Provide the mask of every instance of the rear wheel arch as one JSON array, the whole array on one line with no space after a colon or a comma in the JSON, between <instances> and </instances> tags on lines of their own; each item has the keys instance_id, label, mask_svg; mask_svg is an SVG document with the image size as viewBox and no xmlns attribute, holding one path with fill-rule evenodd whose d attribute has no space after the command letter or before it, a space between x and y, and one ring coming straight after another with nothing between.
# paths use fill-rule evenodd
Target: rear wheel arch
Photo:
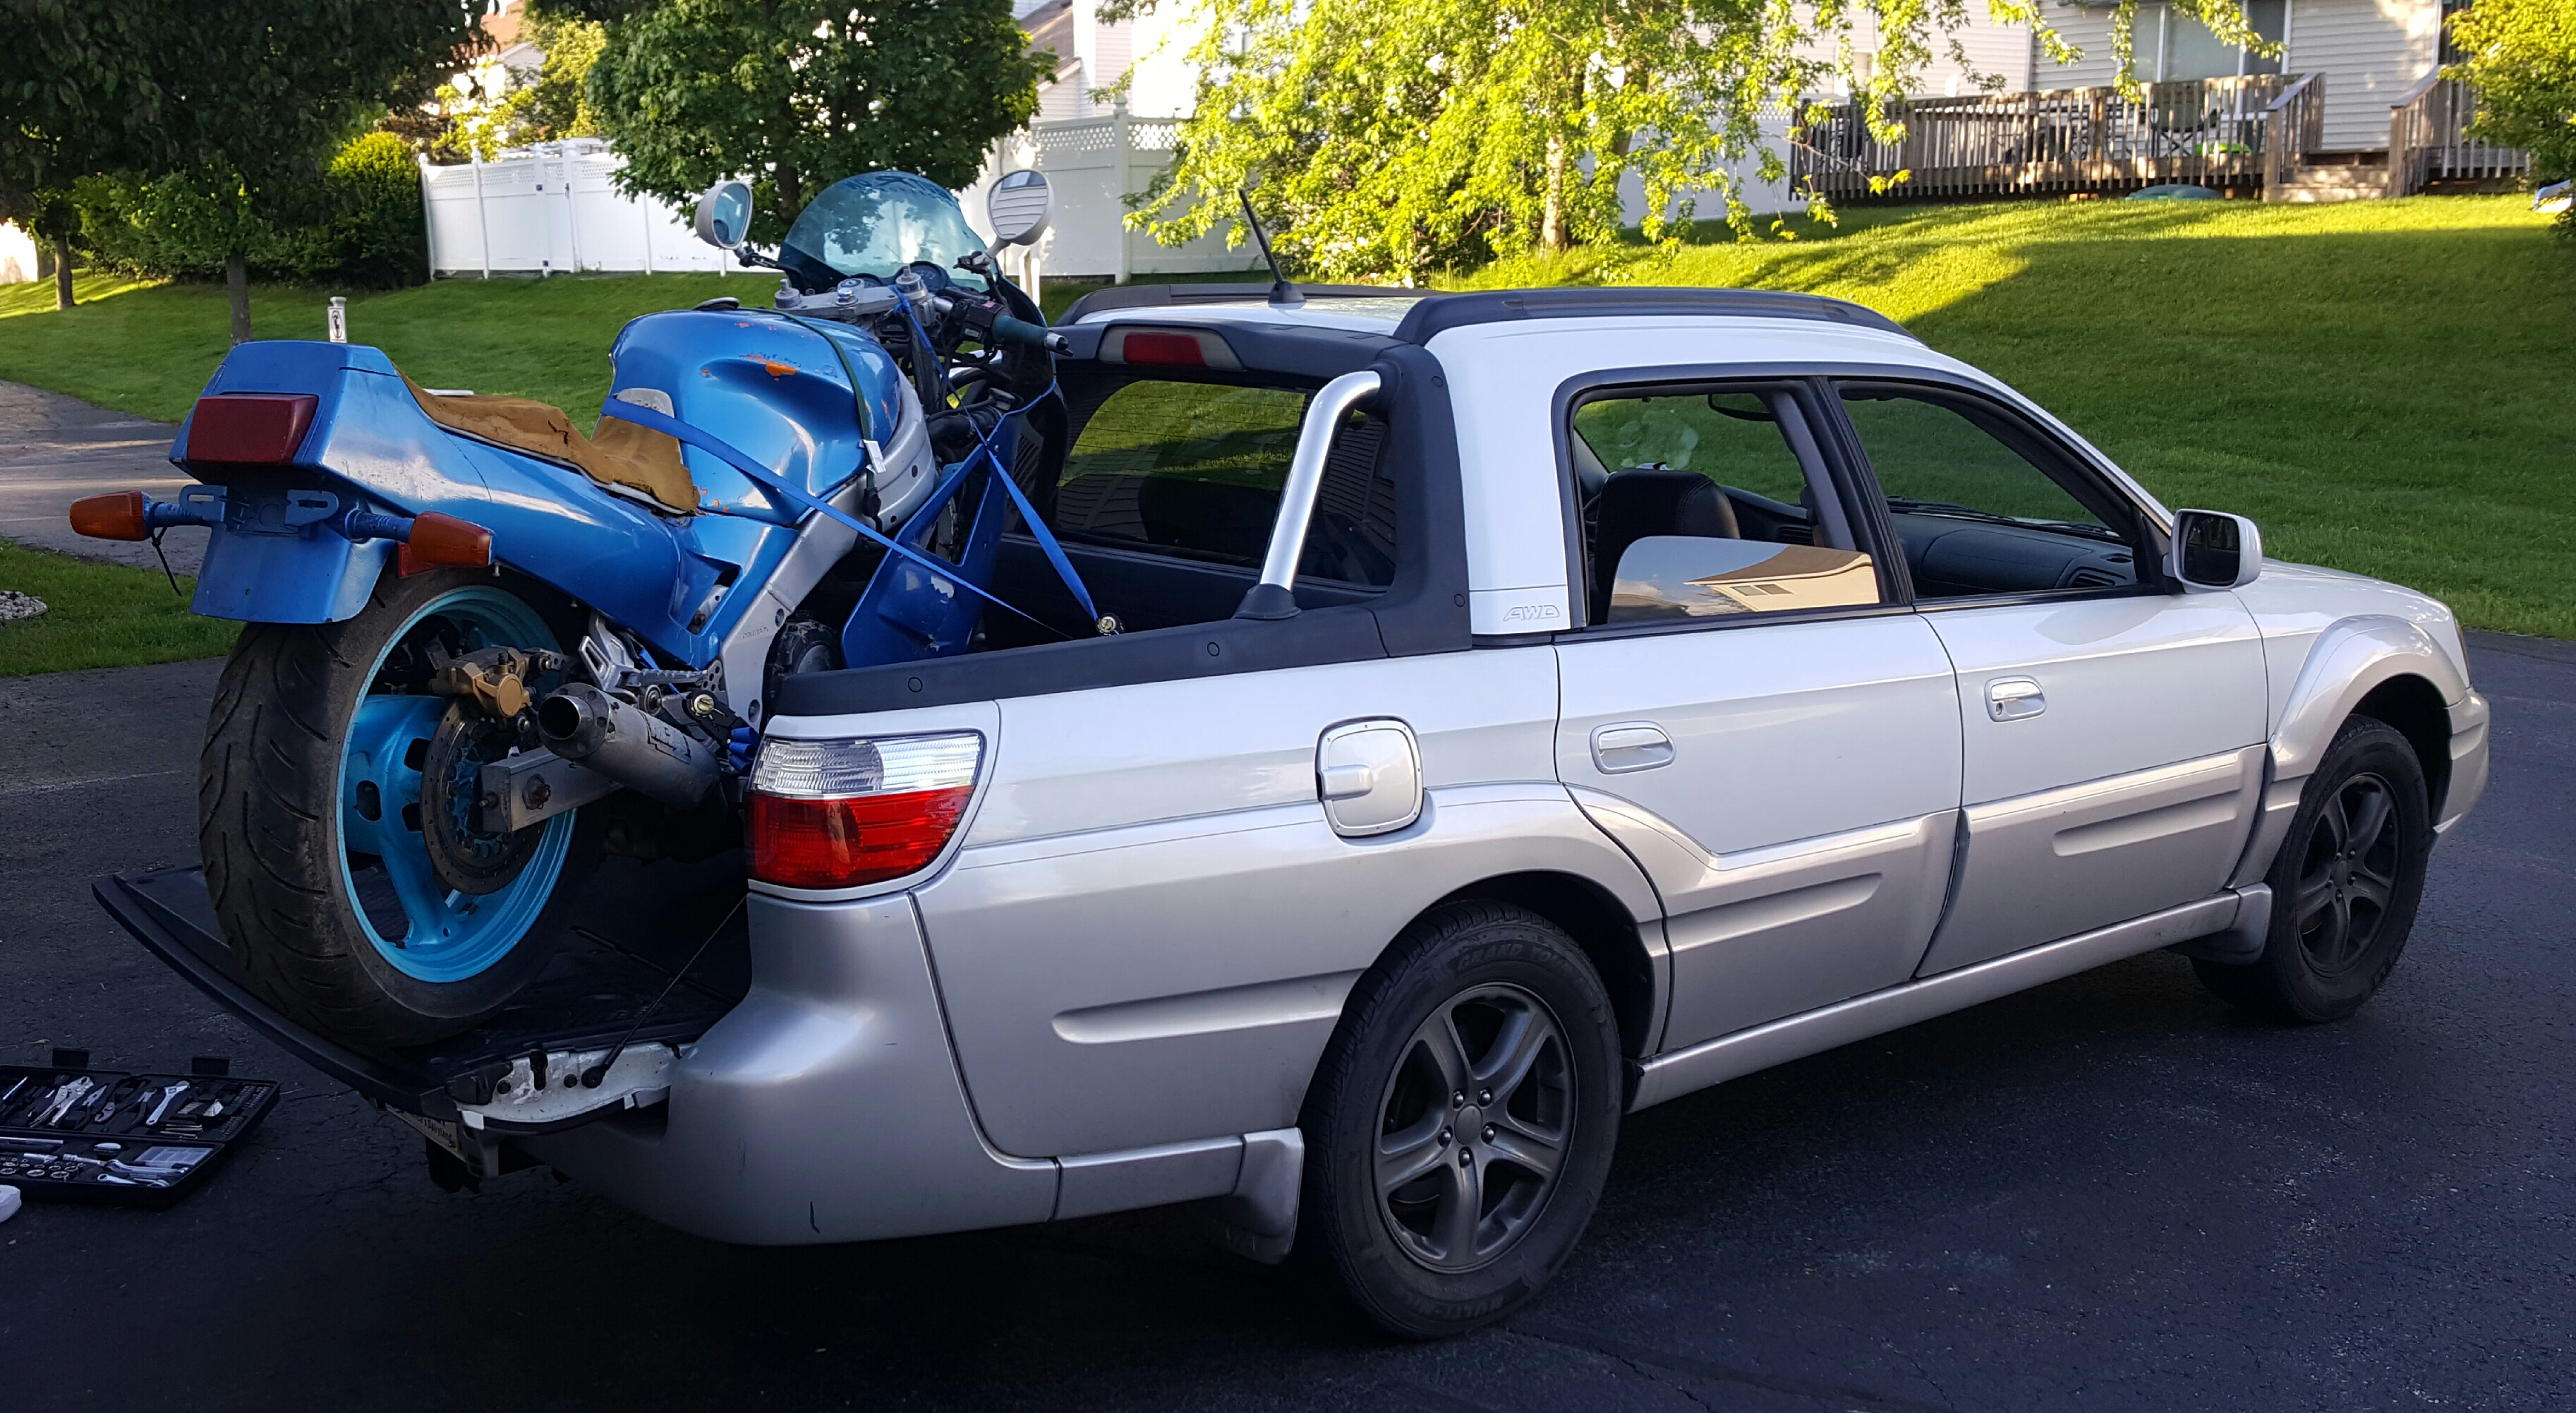
<instances>
[{"instance_id":1,"label":"rear wheel arch","mask_svg":"<svg viewBox=\"0 0 2576 1413\"><path fill-rule=\"evenodd\" d=\"M1624 1055L1633 1061L1647 1054L1662 1014L1661 960L1649 950L1638 921L1605 886L1576 874L1552 871L1527 871L1486 878L1459 888L1432 903L1417 918L1461 902L1492 901L1525 908L1563 929L1581 947L1611 999Z\"/></svg>"}]
</instances>

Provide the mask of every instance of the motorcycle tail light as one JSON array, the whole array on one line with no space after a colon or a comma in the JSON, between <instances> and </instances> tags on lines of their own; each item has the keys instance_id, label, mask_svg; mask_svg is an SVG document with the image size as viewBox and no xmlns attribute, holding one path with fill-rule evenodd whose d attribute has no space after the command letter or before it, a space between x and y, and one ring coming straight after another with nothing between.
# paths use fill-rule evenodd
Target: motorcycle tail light
<instances>
[{"instance_id":1,"label":"motorcycle tail light","mask_svg":"<svg viewBox=\"0 0 2576 1413\"><path fill-rule=\"evenodd\" d=\"M85 537L113 540L140 541L150 537L146 517L148 499L141 490L91 497L75 501L69 511L70 525L76 533Z\"/></svg>"},{"instance_id":2,"label":"motorcycle tail light","mask_svg":"<svg viewBox=\"0 0 2576 1413\"><path fill-rule=\"evenodd\" d=\"M404 576L434 566L480 568L492 563L492 532L477 524L436 512L424 512L413 520L408 539L401 545L399 570Z\"/></svg>"},{"instance_id":3,"label":"motorcycle tail light","mask_svg":"<svg viewBox=\"0 0 2576 1413\"><path fill-rule=\"evenodd\" d=\"M223 394L199 398L186 431L186 461L232 464L284 464L290 462L310 427L319 402L315 395Z\"/></svg>"},{"instance_id":4,"label":"motorcycle tail light","mask_svg":"<svg viewBox=\"0 0 2576 1413\"><path fill-rule=\"evenodd\" d=\"M982 737L972 731L913 736L806 740L774 737L763 740L751 774L747 826L751 875L759 881L805 889L838 889L885 881L918 872L936 861L955 833L973 791L982 752Z\"/></svg>"}]
</instances>

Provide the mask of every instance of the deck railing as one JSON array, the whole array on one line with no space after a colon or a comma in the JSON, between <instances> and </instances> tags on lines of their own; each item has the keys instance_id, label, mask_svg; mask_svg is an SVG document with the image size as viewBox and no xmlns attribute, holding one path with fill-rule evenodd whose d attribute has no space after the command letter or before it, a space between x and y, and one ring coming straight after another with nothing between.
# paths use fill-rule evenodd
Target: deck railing
<instances>
[{"instance_id":1,"label":"deck railing","mask_svg":"<svg viewBox=\"0 0 2576 1413\"><path fill-rule=\"evenodd\" d=\"M2476 89L2461 81L2444 78L2437 68L2415 84L2391 106L2388 195L2401 196L2417 193L2433 180L2495 180L2519 176L2528 170L2528 154L2472 138L2468 132L2477 115Z\"/></svg>"},{"instance_id":2,"label":"deck railing","mask_svg":"<svg viewBox=\"0 0 2576 1413\"><path fill-rule=\"evenodd\" d=\"M2297 174L2300 164L2322 144L2325 75L2310 74L2297 77L2265 110L2262 175L2266 199L2277 199L2287 180Z\"/></svg>"},{"instance_id":3,"label":"deck railing","mask_svg":"<svg viewBox=\"0 0 2576 1413\"><path fill-rule=\"evenodd\" d=\"M2256 75L2151 83L2135 98L2111 86L1910 100L1894 115L1906 128L1902 142L1880 143L1869 133L1858 104L1846 103L1793 132L1789 158L1793 185L1810 182L1827 197L1847 199L1874 195L1871 179L1909 175L1885 194L1944 196L2119 189L2173 182L2252 187L2265 179L2276 127L2304 153L2314 149L2321 110L2321 83L2315 75Z\"/></svg>"}]
</instances>

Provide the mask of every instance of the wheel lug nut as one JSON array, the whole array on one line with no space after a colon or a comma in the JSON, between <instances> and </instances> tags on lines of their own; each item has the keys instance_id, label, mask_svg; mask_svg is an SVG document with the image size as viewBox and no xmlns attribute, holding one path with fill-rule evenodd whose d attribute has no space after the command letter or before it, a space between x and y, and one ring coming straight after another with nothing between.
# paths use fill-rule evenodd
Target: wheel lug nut
<instances>
[{"instance_id":1,"label":"wheel lug nut","mask_svg":"<svg viewBox=\"0 0 2576 1413\"><path fill-rule=\"evenodd\" d=\"M1488 1124L1482 1129L1482 1138L1489 1142L1495 1138L1497 1133L1496 1126Z\"/></svg>"},{"instance_id":2,"label":"wheel lug nut","mask_svg":"<svg viewBox=\"0 0 2576 1413\"><path fill-rule=\"evenodd\" d=\"M1492 1101L1492 1096L1490 1090L1480 1090L1478 1096L1478 1103L1481 1105L1489 1105Z\"/></svg>"},{"instance_id":3,"label":"wheel lug nut","mask_svg":"<svg viewBox=\"0 0 2576 1413\"><path fill-rule=\"evenodd\" d=\"M1472 1151L1462 1148L1459 1154L1459 1163L1462 1168L1472 1166Z\"/></svg>"},{"instance_id":4,"label":"wheel lug nut","mask_svg":"<svg viewBox=\"0 0 2576 1413\"><path fill-rule=\"evenodd\" d=\"M1465 1102L1465 1095L1462 1090L1453 1094L1453 1109L1463 1107Z\"/></svg>"},{"instance_id":5,"label":"wheel lug nut","mask_svg":"<svg viewBox=\"0 0 2576 1413\"><path fill-rule=\"evenodd\" d=\"M1439 1146L1446 1147L1453 1141L1453 1135L1451 1130L1444 1128L1438 1133L1437 1142Z\"/></svg>"}]
</instances>

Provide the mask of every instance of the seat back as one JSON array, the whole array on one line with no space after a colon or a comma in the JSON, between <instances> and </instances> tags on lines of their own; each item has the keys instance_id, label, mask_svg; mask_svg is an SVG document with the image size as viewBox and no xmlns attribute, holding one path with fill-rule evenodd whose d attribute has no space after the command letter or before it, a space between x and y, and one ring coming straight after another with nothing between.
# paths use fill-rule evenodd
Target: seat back
<instances>
[{"instance_id":1,"label":"seat back","mask_svg":"<svg viewBox=\"0 0 2576 1413\"><path fill-rule=\"evenodd\" d=\"M1597 502L1589 619L1595 625L1605 620L1619 559L1636 540L1650 536L1684 536L1708 538L1739 538L1739 528L1730 502L1715 483L1694 472L1642 467L1613 472L1604 483Z\"/></svg>"}]
</instances>

